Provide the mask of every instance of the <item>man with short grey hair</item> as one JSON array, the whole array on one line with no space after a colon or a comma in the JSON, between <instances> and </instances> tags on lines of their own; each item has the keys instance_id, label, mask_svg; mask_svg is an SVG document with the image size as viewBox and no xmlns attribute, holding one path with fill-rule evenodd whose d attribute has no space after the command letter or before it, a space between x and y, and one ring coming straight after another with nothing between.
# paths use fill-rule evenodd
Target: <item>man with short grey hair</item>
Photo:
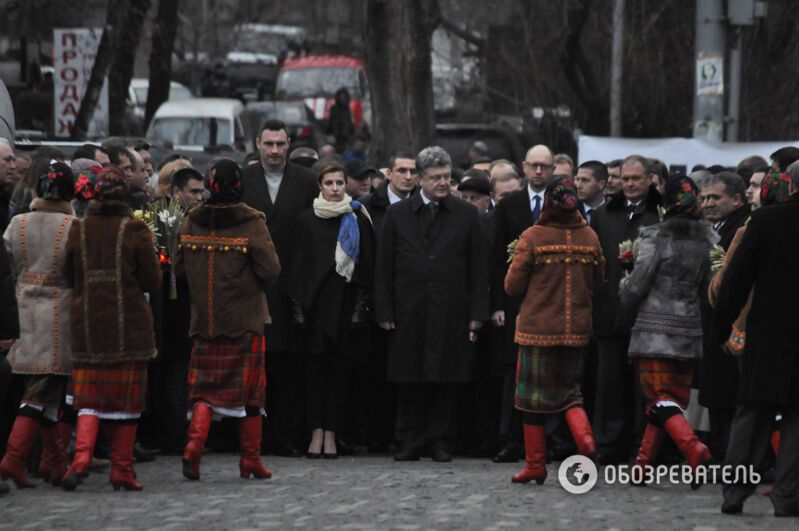
<instances>
[{"instance_id":1,"label":"man with short grey hair","mask_svg":"<svg viewBox=\"0 0 799 531\"><path fill-rule=\"evenodd\" d=\"M382 329L389 331L388 379L398 384L398 402L396 436L402 447L394 458L399 461L418 460L424 447L429 445L434 461L449 462L457 407L457 385L470 381L472 374L472 346L482 322L488 319L488 301L486 251L477 209L472 205L450 195L451 157L438 145L421 150L416 159L420 188L419 192L390 206L383 221L377 258L375 287L376 319Z\"/></svg>"}]
</instances>

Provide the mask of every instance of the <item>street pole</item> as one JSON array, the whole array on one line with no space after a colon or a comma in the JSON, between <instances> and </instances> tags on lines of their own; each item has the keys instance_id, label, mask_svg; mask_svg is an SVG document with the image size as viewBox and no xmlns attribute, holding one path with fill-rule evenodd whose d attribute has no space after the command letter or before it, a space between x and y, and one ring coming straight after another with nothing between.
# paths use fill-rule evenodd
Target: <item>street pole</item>
<instances>
[{"instance_id":1,"label":"street pole","mask_svg":"<svg viewBox=\"0 0 799 531\"><path fill-rule=\"evenodd\" d=\"M624 16L625 0L615 0L613 15L613 30L611 64L610 109L610 135L613 137L622 137L622 108L623 70Z\"/></svg>"},{"instance_id":2,"label":"street pole","mask_svg":"<svg viewBox=\"0 0 799 531\"><path fill-rule=\"evenodd\" d=\"M742 27L734 27L734 37L735 45L730 51L730 75L728 107L726 141L731 142L737 142L738 138L741 77L741 61L742 31Z\"/></svg>"},{"instance_id":3,"label":"street pole","mask_svg":"<svg viewBox=\"0 0 799 531\"><path fill-rule=\"evenodd\" d=\"M724 112L724 60L726 43L725 38L725 14L722 0L696 0L696 74L693 131L693 137L716 141L722 141Z\"/></svg>"}]
</instances>

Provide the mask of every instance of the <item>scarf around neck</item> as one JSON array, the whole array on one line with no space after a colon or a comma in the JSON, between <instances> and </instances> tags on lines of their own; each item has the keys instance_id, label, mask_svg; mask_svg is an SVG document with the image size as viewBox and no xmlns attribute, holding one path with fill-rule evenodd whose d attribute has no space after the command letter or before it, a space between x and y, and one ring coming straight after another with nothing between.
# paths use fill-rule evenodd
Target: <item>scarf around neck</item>
<instances>
[{"instance_id":1,"label":"scarf around neck","mask_svg":"<svg viewBox=\"0 0 799 531\"><path fill-rule=\"evenodd\" d=\"M339 228L334 258L336 272L344 278L347 283L351 281L355 266L359 260L360 242L360 233L357 218L354 211L361 210L369 218L367 211L363 209L361 203L353 200L347 194L342 201L334 202L325 200L321 192L313 202L314 215L322 219L340 218Z\"/></svg>"}]
</instances>

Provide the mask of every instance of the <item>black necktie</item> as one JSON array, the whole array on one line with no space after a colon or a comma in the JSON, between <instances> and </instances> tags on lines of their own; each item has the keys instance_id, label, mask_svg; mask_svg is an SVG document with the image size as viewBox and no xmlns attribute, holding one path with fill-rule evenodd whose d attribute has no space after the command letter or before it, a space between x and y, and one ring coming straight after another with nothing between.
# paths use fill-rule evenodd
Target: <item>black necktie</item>
<instances>
[{"instance_id":1,"label":"black necktie","mask_svg":"<svg viewBox=\"0 0 799 531\"><path fill-rule=\"evenodd\" d=\"M429 233L431 227L437 214L438 209L438 205L432 201L426 205L423 212L422 223L422 233L427 237Z\"/></svg>"},{"instance_id":2,"label":"black necktie","mask_svg":"<svg viewBox=\"0 0 799 531\"><path fill-rule=\"evenodd\" d=\"M534 199L535 204L532 211L533 217L534 222L535 222L539 219L541 211L541 200L540 196L536 195L535 194Z\"/></svg>"},{"instance_id":3,"label":"black necktie","mask_svg":"<svg viewBox=\"0 0 799 531\"><path fill-rule=\"evenodd\" d=\"M636 210L637 206L637 204L629 204L627 207L627 214L629 219L631 219Z\"/></svg>"}]
</instances>

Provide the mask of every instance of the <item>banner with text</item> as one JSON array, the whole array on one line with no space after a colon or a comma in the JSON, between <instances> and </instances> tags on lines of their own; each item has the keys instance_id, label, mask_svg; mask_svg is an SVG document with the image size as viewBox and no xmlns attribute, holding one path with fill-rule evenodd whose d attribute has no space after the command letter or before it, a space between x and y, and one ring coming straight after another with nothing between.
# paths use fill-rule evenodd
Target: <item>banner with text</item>
<instances>
[{"instance_id":1,"label":"banner with text","mask_svg":"<svg viewBox=\"0 0 799 531\"><path fill-rule=\"evenodd\" d=\"M102 29L82 28L59 28L54 30L53 62L54 66L54 128L56 137L69 137L80 107L82 99L89 81L102 34ZM106 77L98 103L88 129L89 137L105 136L108 134L108 81Z\"/></svg>"}]
</instances>

